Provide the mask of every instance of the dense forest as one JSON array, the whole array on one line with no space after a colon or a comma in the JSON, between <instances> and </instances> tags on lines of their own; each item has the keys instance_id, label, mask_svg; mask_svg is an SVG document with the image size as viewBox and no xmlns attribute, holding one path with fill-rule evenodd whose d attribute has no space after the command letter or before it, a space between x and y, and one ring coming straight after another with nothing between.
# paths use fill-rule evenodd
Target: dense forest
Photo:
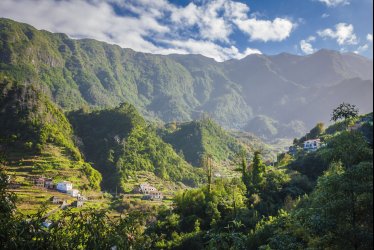
<instances>
[{"instance_id":1,"label":"dense forest","mask_svg":"<svg viewBox=\"0 0 374 250\"><path fill-rule=\"evenodd\" d=\"M159 132L167 143L171 144L176 151L177 152L181 152L187 161L196 167L200 167L203 154L210 154L216 162L231 161L240 151L244 150L243 145L227 132L223 129L210 118L206 117L200 120L188 123L177 124L176 122L172 123L166 125L166 129L164 129ZM192 148L191 145L195 145Z\"/></svg>"},{"instance_id":2,"label":"dense forest","mask_svg":"<svg viewBox=\"0 0 374 250\"><path fill-rule=\"evenodd\" d=\"M75 112L71 112L69 116L77 135L82 141L82 149L88 160L95 163L96 168L101 172L104 177L103 187L107 189L123 188L127 179L131 177L136 177L136 172L141 170L151 172L163 180L171 180L175 182L181 182L189 186L196 186L202 182L203 176L199 169L194 168L175 152L171 146L163 141L157 134L155 129L144 120L132 105L124 103L117 108L88 112L81 110Z\"/></svg>"}]
</instances>

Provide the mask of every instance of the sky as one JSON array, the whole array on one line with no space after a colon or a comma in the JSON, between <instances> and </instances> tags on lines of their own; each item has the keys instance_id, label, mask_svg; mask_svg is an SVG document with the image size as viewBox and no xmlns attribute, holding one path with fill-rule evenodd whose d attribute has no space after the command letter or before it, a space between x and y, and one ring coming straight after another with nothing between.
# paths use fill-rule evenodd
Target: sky
<instances>
[{"instance_id":1,"label":"sky","mask_svg":"<svg viewBox=\"0 0 374 250\"><path fill-rule=\"evenodd\" d=\"M373 0L0 0L0 16L29 24L37 28L66 34L75 39L90 38L118 45L124 48L130 48L136 51L157 54L201 54L219 61L225 61L231 59L241 59L251 54L260 54L273 55L285 52L293 54L304 55L312 54L320 49L329 49L360 54L373 59Z\"/></svg>"}]
</instances>

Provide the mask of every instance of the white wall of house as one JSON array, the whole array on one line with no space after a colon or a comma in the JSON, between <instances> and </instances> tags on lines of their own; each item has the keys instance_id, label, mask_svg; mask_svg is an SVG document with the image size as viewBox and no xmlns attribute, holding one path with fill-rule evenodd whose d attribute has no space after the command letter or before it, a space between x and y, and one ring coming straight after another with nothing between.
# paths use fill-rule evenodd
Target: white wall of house
<instances>
[{"instance_id":1,"label":"white wall of house","mask_svg":"<svg viewBox=\"0 0 374 250\"><path fill-rule=\"evenodd\" d=\"M72 189L68 191L68 195L69 194L73 197L78 197L79 193L79 190L76 189Z\"/></svg>"},{"instance_id":2,"label":"white wall of house","mask_svg":"<svg viewBox=\"0 0 374 250\"><path fill-rule=\"evenodd\" d=\"M309 140L304 142L304 150L317 150L321 145L320 139L316 139L314 140Z\"/></svg>"},{"instance_id":3,"label":"white wall of house","mask_svg":"<svg viewBox=\"0 0 374 250\"><path fill-rule=\"evenodd\" d=\"M144 194L151 194L149 193L157 191L157 189L155 187L151 186L148 184L141 184L140 187L141 192Z\"/></svg>"},{"instance_id":4,"label":"white wall of house","mask_svg":"<svg viewBox=\"0 0 374 250\"><path fill-rule=\"evenodd\" d=\"M62 182L61 182L57 184L56 189L59 191L63 192L67 192L71 190L72 190L72 183L68 182L64 182L66 181Z\"/></svg>"}]
</instances>

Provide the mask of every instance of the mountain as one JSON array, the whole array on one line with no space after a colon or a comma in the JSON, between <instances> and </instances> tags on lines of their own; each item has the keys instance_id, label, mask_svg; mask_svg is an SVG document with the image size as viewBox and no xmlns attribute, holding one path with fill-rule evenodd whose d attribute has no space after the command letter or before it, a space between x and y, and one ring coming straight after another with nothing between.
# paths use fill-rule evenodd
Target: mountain
<instances>
[{"instance_id":1,"label":"mountain","mask_svg":"<svg viewBox=\"0 0 374 250\"><path fill-rule=\"evenodd\" d=\"M103 187L110 190L115 190L116 187L125 191L129 180L136 179L141 172L146 172L151 173L162 180L182 183L189 186L195 186L202 181L202 170L199 168L194 168L175 152L171 146L163 141L156 133L155 129L149 126L133 106L125 103L118 107L110 109L91 111L87 111L81 110L69 113L69 118L80 141L80 147L87 160L93 163L93 166L101 172L103 176Z\"/></svg>"},{"instance_id":2,"label":"mountain","mask_svg":"<svg viewBox=\"0 0 374 250\"><path fill-rule=\"evenodd\" d=\"M31 84L28 86L19 84L3 76L0 76L0 88L1 92L0 99L0 157L5 159L7 169L8 173L17 177L17 180L27 186L29 185L28 178L32 178L38 176L45 176L54 179L55 182L59 180L67 180L72 182L74 186L82 190L99 190L102 178L99 172L92 168L90 164L84 161L79 150L75 145L72 127L62 111L45 96L41 94L37 86Z\"/></svg>"},{"instance_id":3,"label":"mountain","mask_svg":"<svg viewBox=\"0 0 374 250\"><path fill-rule=\"evenodd\" d=\"M166 56L141 53L89 39L77 40L69 39L65 34L55 34L45 31L39 31L28 25L15 22L8 19L0 19L0 72L12 77L20 82L40 82L39 88L64 110L69 111L76 110L85 106L96 107L115 107L124 102L131 103L148 120L168 123L173 121L186 122L200 118L204 113L208 113L213 119L226 128L244 129L250 132L256 132L259 117L278 125L277 133L260 134L266 139L299 137L320 121L329 122L329 117L327 113L343 101L347 101L358 105L362 113L372 112L373 61L359 55L323 50L307 56L298 56L283 53L275 56L251 55L241 60L231 60L221 63L199 55L172 55Z\"/></svg>"}]
</instances>

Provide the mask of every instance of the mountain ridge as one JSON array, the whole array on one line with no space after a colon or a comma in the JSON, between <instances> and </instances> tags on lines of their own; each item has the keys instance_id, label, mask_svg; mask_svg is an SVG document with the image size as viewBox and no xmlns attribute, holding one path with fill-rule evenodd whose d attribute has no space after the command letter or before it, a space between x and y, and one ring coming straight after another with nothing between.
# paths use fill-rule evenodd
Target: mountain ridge
<instances>
[{"instance_id":1,"label":"mountain ridge","mask_svg":"<svg viewBox=\"0 0 374 250\"><path fill-rule=\"evenodd\" d=\"M231 60L220 63L212 59L199 55L158 55L136 52L130 49L123 49L116 45L111 45L91 39L72 40L67 35L35 30L32 26L22 24L6 19L0 19L0 51L2 55L0 59L0 71L20 81L28 81L39 82L41 89L66 111L76 110L84 106L101 107L114 107L123 102L131 103L149 120L167 123L173 121L186 122L200 118L203 113L209 113L213 119L226 128L244 130L256 116L266 116L284 125L294 122L304 125L304 133L320 119L318 114L320 110L330 110L346 99L345 93L351 90L350 96L353 103L360 103L359 107L364 114L372 111L372 96L367 97L362 102L361 93L370 92L372 83L372 61L360 56L326 50L321 50L310 56L299 56L282 53L274 56L252 55L240 60ZM320 99L324 100L323 106L315 102L310 96L316 87L328 89L335 85L336 94L334 100L329 100L329 96L322 91ZM351 88L364 80L370 80L371 84L362 85L363 91ZM288 137L299 137L301 132L294 130L284 136ZM314 107L308 115L302 111L310 106ZM295 110L298 115L289 114L288 109ZM268 139L281 136L268 134ZM323 116L323 121L328 122L329 117ZM349 80L351 85L341 84Z\"/></svg>"}]
</instances>

